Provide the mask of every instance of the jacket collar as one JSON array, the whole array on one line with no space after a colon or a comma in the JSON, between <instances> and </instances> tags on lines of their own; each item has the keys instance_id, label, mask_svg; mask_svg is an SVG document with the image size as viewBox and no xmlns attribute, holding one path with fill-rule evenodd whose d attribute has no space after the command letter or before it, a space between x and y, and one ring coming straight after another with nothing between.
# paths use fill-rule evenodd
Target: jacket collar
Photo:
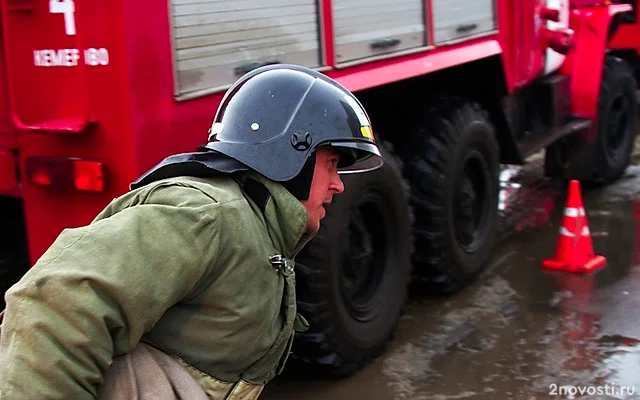
<instances>
[{"instance_id":1,"label":"jacket collar","mask_svg":"<svg viewBox=\"0 0 640 400\"><path fill-rule=\"evenodd\" d=\"M308 215L305 206L279 183L272 181L258 173L251 171L239 174L240 183L245 193L254 192L250 197L256 206L261 209L267 229L274 245L288 258L293 259L306 244L315 236L307 232ZM256 190L250 190L249 180L259 183L263 187L262 194L255 194Z\"/></svg>"}]
</instances>

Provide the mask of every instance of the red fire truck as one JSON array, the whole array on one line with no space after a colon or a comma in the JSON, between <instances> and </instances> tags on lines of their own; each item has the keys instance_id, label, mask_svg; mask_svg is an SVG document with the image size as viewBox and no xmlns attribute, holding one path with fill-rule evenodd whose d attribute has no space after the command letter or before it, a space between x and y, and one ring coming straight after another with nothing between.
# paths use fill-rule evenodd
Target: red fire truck
<instances>
[{"instance_id":1,"label":"red fire truck","mask_svg":"<svg viewBox=\"0 0 640 400\"><path fill-rule=\"evenodd\" d=\"M640 46L634 3L593 0L164 0L1 0L2 85L0 133L0 213L1 232L0 257L3 291L39 257L63 229L88 223L110 200L128 190L129 183L167 155L192 151L203 142L224 89L244 73L264 64L293 63L313 67L338 80L359 97L369 113L388 162L379 170L359 176L344 176L346 190L329 209L320 232L297 261L299 309L311 321L311 330L298 336L292 358L320 372L341 375L352 373L381 353L393 335L407 295L408 282L419 280L429 289L451 294L473 281L487 263L495 243L500 164L524 164L530 155L546 148L545 174L606 185L619 178L628 164L634 139L636 99L633 69Z\"/></svg>"}]
</instances>

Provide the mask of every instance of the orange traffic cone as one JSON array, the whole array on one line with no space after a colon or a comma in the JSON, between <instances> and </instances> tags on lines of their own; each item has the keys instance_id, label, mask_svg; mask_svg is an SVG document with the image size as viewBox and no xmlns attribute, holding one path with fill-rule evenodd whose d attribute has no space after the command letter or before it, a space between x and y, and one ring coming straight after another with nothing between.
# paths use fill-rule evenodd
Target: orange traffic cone
<instances>
[{"instance_id":1,"label":"orange traffic cone","mask_svg":"<svg viewBox=\"0 0 640 400\"><path fill-rule=\"evenodd\" d=\"M560 270L570 272L590 272L604 265L606 258L600 255L594 255L593 245L581 196L579 182L575 180L570 181L569 190L557 244L556 252L554 258L544 260L542 264L545 269Z\"/></svg>"}]
</instances>

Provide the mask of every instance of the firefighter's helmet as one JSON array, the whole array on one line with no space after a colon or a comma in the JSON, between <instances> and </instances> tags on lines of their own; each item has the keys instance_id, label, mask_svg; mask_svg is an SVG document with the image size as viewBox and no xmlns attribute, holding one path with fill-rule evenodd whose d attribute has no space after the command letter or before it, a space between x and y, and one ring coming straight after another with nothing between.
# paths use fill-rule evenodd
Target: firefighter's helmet
<instances>
[{"instance_id":1,"label":"firefighter's helmet","mask_svg":"<svg viewBox=\"0 0 640 400\"><path fill-rule=\"evenodd\" d=\"M242 77L232 85L223 98L209 133L209 141L202 147L224 154L237 160L274 181L287 181L298 175L311 155L321 146L330 146L344 154L338 166L340 173L357 172L372 170L382 165L383 160L373 136L370 120L361 104L353 94L334 80L311 69L295 65L277 64L255 69Z\"/></svg>"}]
</instances>

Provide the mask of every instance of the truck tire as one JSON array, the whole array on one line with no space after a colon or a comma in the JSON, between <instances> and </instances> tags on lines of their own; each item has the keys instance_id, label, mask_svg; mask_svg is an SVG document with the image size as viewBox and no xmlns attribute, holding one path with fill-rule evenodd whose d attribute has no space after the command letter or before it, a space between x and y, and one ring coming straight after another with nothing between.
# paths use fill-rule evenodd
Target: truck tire
<instances>
[{"instance_id":1,"label":"truck tire","mask_svg":"<svg viewBox=\"0 0 640 400\"><path fill-rule=\"evenodd\" d=\"M446 99L432 109L418 127L410 129L410 139L403 142L404 154L408 159L405 174L411 188L411 200L415 218L413 229L415 248L413 259L417 283L427 285L427 289L442 294L450 294L468 285L485 267L491 254L497 234L499 187L499 149L493 126L489 120L488 113L476 104L456 99Z\"/></svg>"},{"instance_id":2,"label":"truck tire","mask_svg":"<svg viewBox=\"0 0 640 400\"><path fill-rule=\"evenodd\" d=\"M328 208L319 233L296 258L296 275L299 312L309 321L310 329L305 333L298 332L293 346L292 365L303 363L305 370L319 375L339 377L351 375L382 353L394 334L406 299L411 272L411 226L408 196L400 171L389 151L383 148L384 165L375 171L354 175L342 175L346 190L336 197Z\"/></svg>"},{"instance_id":3,"label":"truck tire","mask_svg":"<svg viewBox=\"0 0 640 400\"><path fill-rule=\"evenodd\" d=\"M605 186L618 180L624 173L630 162L637 131L637 109L636 84L633 71L627 63L619 58L609 55L605 58L598 105L599 129L595 152L593 178L587 182L592 186Z\"/></svg>"}]
</instances>

